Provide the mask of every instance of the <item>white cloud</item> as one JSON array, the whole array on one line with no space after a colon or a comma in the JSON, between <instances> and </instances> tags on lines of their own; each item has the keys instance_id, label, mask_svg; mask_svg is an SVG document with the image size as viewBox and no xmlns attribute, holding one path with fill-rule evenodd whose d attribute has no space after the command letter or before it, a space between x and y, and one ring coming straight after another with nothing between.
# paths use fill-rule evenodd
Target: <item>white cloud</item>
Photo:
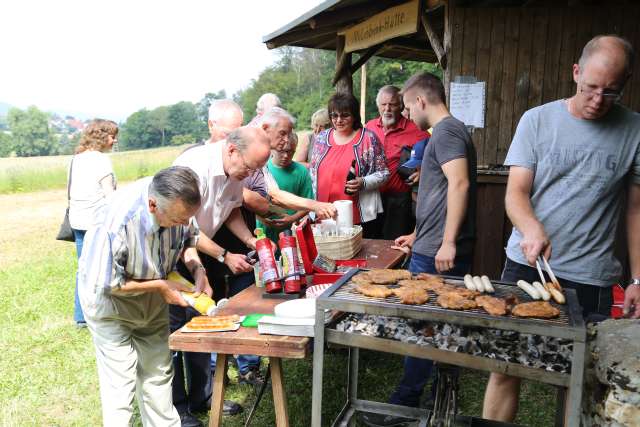
<instances>
[{"instance_id":1,"label":"white cloud","mask_svg":"<svg viewBox=\"0 0 640 427\"><path fill-rule=\"evenodd\" d=\"M72 111L121 120L142 107L151 108L184 100L195 102L208 92L224 89L230 94L245 86L276 58L262 42L262 38L318 4L319 0L232 1L206 0L119 0L53 1L22 0L2 2L0 6L1 26L0 100L21 107L35 105L42 109Z\"/></svg>"}]
</instances>

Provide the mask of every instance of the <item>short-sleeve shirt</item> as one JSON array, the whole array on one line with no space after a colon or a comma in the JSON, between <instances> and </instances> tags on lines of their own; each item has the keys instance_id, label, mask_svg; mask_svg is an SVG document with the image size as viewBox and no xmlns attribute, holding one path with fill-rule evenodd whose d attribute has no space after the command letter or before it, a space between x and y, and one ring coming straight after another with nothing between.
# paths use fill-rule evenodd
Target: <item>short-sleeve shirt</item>
<instances>
[{"instance_id":1,"label":"short-sleeve shirt","mask_svg":"<svg viewBox=\"0 0 640 427\"><path fill-rule=\"evenodd\" d=\"M476 155L471 138L463 122L450 116L435 124L432 135L425 149L421 168L416 211L416 240L412 250L422 255L434 257L442 244L446 220L447 208L448 181L441 166L451 161L466 157L470 187L468 191L467 208L464 220L457 237L456 244L456 256L467 256L472 254L475 232L476 182Z\"/></svg>"},{"instance_id":2,"label":"short-sleeve shirt","mask_svg":"<svg viewBox=\"0 0 640 427\"><path fill-rule=\"evenodd\" d=\"M599 286L609 286L619 279L622 271L620 263L614 258L614 241L618 222L621 212L627 176L634 182L640 184L640 115L617 104L603 117L597 120L577 119L568 112L566 101L559 100L529 110L521 117L504 165L525 167L535 173L530 197L535 216L543 225L552 245L551 267L556 275L575 282ZM514 227L507 248L507 256L515 262L527 264L519 244L523 235Z\"/></svg>"},{"instance_id":3,"label":"short-sleeve shirt","mask_svg":"<svg viewBox=\"0 0 640 427\"><path fill-rule=\"evenodd\" d=\"M226 144L225 140L214 143L195 147L185 151L174 161L173 165L185 166L191 168L199 178L199 182L202 204L196 215L198 226L203 234L212 238L234 209L241 206L243 201L243 182L232 177L226 175L223 166L223 149Z\"/></svg>"},{"instance_id":4,"label":"short-sleeve shirt","mask_svg":"<svg viewBox=\"0 0 640 427\"><path fill-rule=\"evenodd\" d=\"M114 174L111 161L108 156L99 151L89 150L76 155L73 157L70 177L71 181L70 191L69 212L69 219L71 227L77 230L87 230L93 226L98 211L103 208L106 203L106 196L100 182L103 179Z\"/></svg>"},{"instance_id":5,"label":"short-sleeve shirt","mask_svg":"<svg viewBox=\"0 0 640 427\"><path fill-rule=\"evenodd\" d=\"M308 169L299 163L293 162L287 167L283 168L273 164L270 158L266 166L277 183L280 189L304 198L313 199L313 192L311 178ZM263 223L258 222L257 226L266 230L267 237L274 241L278 241L277 230L267 227ZM289 215L294 214L297 210L287 209Z\"/></svg>"},{"instance_id":6,"label":"short-sleeve shirt","mask_svg":"<svg viewBox=\"0 0 640 427\"><path fill-rule=\"evenodd\" d=\"M366 128L374 132L383 146L390 175L389 179L380 189L380 193L398 193L410 191L410 187L404 182L401 176L397 172L400 165L401 152L403 147L413 147L416 142L429 137L428 133L419 129L413 122L403 117L402 116L395 127L385 132L381 118L379 117L366 123Z\"/></svg>"},{"instance_id":7,"label":"short-sleeve shirt","mask_svg":"<svg viewBox=\"0 0 640 427\"><path fill-rule=\"evenodd\" d=\"M148 191L152 178L148 177L138 181L114 193L100 215L100 222L85 234L83 250L79 261L78 278L79 297L85 315L100 318L115 314L115 307L111 297L111 291L123 287L127 280L147 280L166 279L168 273L174 270L183 248L196 246L198 235L198 229L193 219L188 226L160 227L149 210L148 199ZM140 293L130 293L118 297L133 298Z\"/></svg>"}]
</instances>

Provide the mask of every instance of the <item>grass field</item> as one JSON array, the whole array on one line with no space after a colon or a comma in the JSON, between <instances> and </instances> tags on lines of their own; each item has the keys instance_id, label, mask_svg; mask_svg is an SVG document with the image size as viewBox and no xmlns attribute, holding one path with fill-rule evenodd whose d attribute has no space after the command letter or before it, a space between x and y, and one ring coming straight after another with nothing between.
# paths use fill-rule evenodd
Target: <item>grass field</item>
<instances>
[{"instance_id":1,"label":"grass field","mask_svg":"<svg viewBox=\"0 0 640 427\"><path fill-rule=\"evenodd\" d=\"M71 156L49 156L45 157L19 158L0 158L0 194L19 193L61 188L66 188L67 170L71 160ZM121 182L134 180L141 177L151 175L156 171L170 165L187 146L177 146L135 151L109 153L112 162L117 180Z\"/></svg>"},{"instance_id":2,"label":"grass field","mask_svg":"<svg viewBox=\"0 0 640 427\"><path fill-rule=\"evenodd\" d=\"M0 426L99 426L102 421L94 351L90 336L86 329L76 329L72 320L74 275L76 266L73 244L55 241L54 237L66 204L64 189L0 196L0 291L0 379ZM399 356L362 351L360 385L361 397L385 402L403 372ZM284 361L285 382L291 425L303 427L310 424L312 369L311 360ZM324 398L323 402L324 424L328 425L344 403L346 388L346 352L332 348L325 360ZM536 383L524 383L518 423L537 427L552 425L555 397L553 388ZM487 374L463 370L461 381L462 414L479 416ZM233 380L225 396L243 403L246 408L244 414L224 419L224 426L241 426L255 395L251 387L237 385ZM274 426L274 416L270 390L265 395L252 426ZM199 414L205 422L208 414Z\"/></svg>"}]
</instances>

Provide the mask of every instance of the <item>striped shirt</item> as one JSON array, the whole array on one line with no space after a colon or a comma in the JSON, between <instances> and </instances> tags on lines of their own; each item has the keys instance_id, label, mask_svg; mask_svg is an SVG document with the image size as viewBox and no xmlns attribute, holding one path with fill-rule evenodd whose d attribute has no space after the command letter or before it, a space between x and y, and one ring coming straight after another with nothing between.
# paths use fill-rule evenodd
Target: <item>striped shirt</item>
<instances>
[{"instance_id":1,"label":"striped shirt","mask_svg":"<svg viewBox=\"0 0 640 427\"><path fill-rule=\"evenodd\" d=\"M82 307L86 315L97 317L108 315L113 307L111 299L111 290L122 288L127 280L149 280L164 279L174 268L184 248L196 246L199 231L193 217L189 226L160 227L149 210L148 199L148 190L152 178L148 177L140 180L121 190L117 191L102 212L97 226L89 230L85 237L82 254L79 261L78 290ZM127 294L121 297L131 297L140 294Z\"/></svg>"}]
</instances>

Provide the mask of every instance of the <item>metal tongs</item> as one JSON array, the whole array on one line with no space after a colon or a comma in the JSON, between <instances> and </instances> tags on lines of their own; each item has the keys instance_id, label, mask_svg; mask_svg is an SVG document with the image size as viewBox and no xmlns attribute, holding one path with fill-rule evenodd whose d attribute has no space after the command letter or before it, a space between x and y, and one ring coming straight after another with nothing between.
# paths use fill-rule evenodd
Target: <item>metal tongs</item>
<instances>
[{"instance_id":1,"label":"metal tongs","mask_svg":"<svg viewBox=\"0 0 640 427\"><path fill-rule=\"evenodd\" d=\"M554 301L560 304L564 304L566 300L561 286L544 255L540 254L536 262L536 267L541 280L543 286L550 294ZM552 282L547 281L542 271L541 264L543 264L544 268L548 275Z\"/></svg>"}]
</instances>

